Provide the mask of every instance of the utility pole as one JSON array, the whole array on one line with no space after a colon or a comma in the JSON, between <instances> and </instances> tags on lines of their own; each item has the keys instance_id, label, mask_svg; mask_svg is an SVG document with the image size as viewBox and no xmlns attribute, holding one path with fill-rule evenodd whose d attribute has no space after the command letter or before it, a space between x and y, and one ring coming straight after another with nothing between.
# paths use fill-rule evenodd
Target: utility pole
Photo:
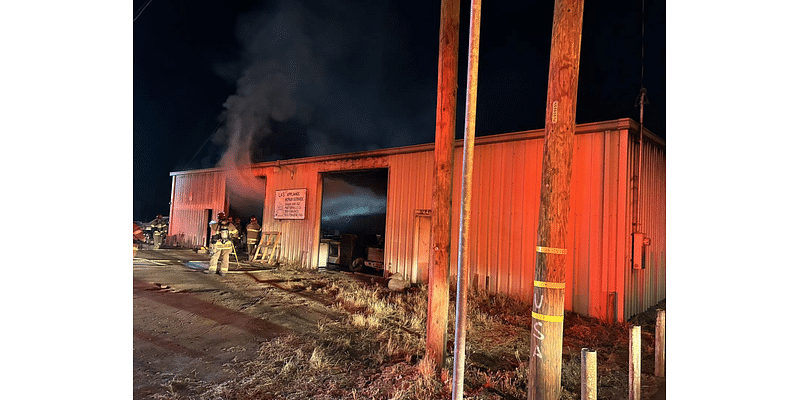
<instances>
[{"instance_id":1,"label":"utility pole","mask_svg":"<svg viewBox=\"0 0 800 400\"><path fill-rule=\"evenodd\" d=\"M459 231L459 246L457 276L456 314L452 387L452 400L462 400L464 388L466 329L468 278L471 267L470 250L471 245L470 238L473 168L473 163L478 72L481 8L481 0L471 0L468 58L467 94L463 151L460 224Z\"/></svg>"},{"instance_id":2,"label":"utility pole","mask_svg":"<svg viewBox=\"0 0 800 400\"><path fill-rule=\"evenodd\" d=\"M434 188L432 204L432 238L433 254L428 273L429 284L427 318L426 356L439 370L444 364L444 356L447 334L449 306L449 289L451 234L454 147L455 137L456 107L459 38L459 19L460 5L459 0L442 0L440 22L436 127L434 157Z\"/></svg>"},{"instance_id":3,"label":"utility pole","mask_svg":"<svg viewBox=\"0 0 800 400\"><path fill-rule=\"evenodd\" d=\"M561 380L565 278L565 267L568 255L566 240L567 235L572 157L573 152L582 24L584 0L555 0L546 110L541 190L536 252L531 338L530 373L528 387L528 400L558 400L561 390Z\"/></svg>"}]
</instances>

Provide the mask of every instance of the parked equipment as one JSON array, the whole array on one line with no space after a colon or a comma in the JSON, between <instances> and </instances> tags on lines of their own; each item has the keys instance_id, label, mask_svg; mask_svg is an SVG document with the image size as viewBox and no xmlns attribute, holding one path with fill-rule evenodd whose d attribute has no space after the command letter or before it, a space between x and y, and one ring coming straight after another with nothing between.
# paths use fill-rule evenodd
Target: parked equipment
<instances>
[{"instance_id":1,"label":"parked equipment","mask_svg":"<svg viewBox=\"0 0 800 400\"><path fill-rule=\"evenodd\" d=\"M323 257L327 257L326 267L329 269L334 268L343 268L355 272L361 272L366 266L378 271L384 270L384 263L383 242L380 235L369 235L343 234L337 240L333 239L322 239L320 245L320 259L319 263L321 266Z\"/></svg>"}]
</instances>

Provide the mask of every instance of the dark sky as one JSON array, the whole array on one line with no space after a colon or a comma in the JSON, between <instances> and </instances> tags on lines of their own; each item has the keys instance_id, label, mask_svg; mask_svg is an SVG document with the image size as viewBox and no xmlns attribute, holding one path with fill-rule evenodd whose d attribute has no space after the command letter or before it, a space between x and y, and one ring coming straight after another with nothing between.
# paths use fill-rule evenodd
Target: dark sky
<instances>
[{"instance_id":1,"label":"dark sky","mask_svg":"<svg viewBox=\"0 0 800 400\"><path fill-rule=\"evenodd\" d=\"M222 161L240 163L349 152L434 142L440 2L424 1L213 1L135 0L133 10L133 166L134 220L150 220L158 213L169 214L171 171L215 167ZM476 124L476 136L543 128L554 1L483 1ZM642 82L642 1L591 1L585 3L578 98L577 123L629 117L638 120L637 98ZM644 0L644 83L650 104L645 107L645 126L665 138L665 3ZM462 1L459 88L466 88L466 69L469 2ZM456 137L463 138L463 111L466 93L459 89Z\"/></svg>"}]
</instances>

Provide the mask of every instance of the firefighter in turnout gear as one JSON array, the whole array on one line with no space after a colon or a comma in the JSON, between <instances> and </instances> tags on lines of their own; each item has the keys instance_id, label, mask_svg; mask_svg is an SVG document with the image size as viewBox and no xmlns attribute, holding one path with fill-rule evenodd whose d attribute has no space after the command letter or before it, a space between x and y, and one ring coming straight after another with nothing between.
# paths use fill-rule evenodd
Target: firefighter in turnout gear
<instances>
[{"instance_id":1,"label":"firefighter in turnout gear","mask_svg":"<svg viewBox=\"0 0 800 400\"><path fill-rule=\"evenodd\" d=\"M249 259L252 260L255 255L255 251L258 244L258 238L261 227L258 223L255 216L251 216L249 224L246 227L247 254Z\"/></svg>"},{"instance_id":2,"label":"firefighter in turnout gear","mask_svg":"<svg viewBox=\"0 0 800 400\"><path fill-rule=\"evenodd\" d=\"M154 249L160 249L164 239L165 234L166 236L167 225L164 221L162 215L158 214L156 219L151 222L152 232L154 245Z\"/></svg>"},{"instance_id":3,"label":"firefighter in turnout gear","mask_svg":"<svg viewBox=\"0 0 800 400\"><path fill-rule=\"evenodd\" d=\"M204 271L206 273L219 273L220 276L224 276L227 273L229 264L229 257L233 250L233 243L232 238L236 236L238 232L234 226L228 222L224 212L220 212L216 221L212 221L209 223L211 230L213 249L213 253L211 257L209 269ZM221 267L217 272L217 266L221 261Z\"/></svg>"},{"instance_id":4,"label":"firefighter in turnout gear","mask_svg":"<svg viewBox=\"0 0 800 400\"><path fill-rule=\"evenodd\" d=\"M244 241L244 233L241 226L241 218L234 218L228 217L229 224L233 225L238 233L233 237L234 245L237 252L241 252L243 246L242 245Z\"/></svg>"}]
</instances>

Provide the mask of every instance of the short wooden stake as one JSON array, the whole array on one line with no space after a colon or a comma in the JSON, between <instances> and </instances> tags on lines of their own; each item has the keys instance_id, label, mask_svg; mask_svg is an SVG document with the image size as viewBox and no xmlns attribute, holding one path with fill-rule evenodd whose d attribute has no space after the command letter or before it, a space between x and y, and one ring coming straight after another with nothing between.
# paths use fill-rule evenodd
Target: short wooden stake
<instances>
[{"instance_id":1,"label":"short wooden stake","mask_svg":"<svg viewBox=\"0 0 800 400\"><path fill-rule=\"evenodd\" d=\"M655 343L655 376L660 377L665 377L665 335L666 314L665 310L658 309L657 312Z\"/></svg>"},{"instance_id":2,"label":"short wooden stake","mask_svg":"<svg viewBox=\"0 0 800 400\"><path fill-rule=\"evenodd\" d=\"M597 378L596 351L592 349L582 348L581 353L581 400L597 400Z\"/></svg>"},{"instance_id":3,"label":"short wooden stake","mask_svg":"<svg viewBox=\"0 0 800 400\"><path fill-rule=\"evenodd\" d=\"M641 400L641 327L637 325L630 328L629 343L629 400Z\"/></svg>"}]
</instances>

